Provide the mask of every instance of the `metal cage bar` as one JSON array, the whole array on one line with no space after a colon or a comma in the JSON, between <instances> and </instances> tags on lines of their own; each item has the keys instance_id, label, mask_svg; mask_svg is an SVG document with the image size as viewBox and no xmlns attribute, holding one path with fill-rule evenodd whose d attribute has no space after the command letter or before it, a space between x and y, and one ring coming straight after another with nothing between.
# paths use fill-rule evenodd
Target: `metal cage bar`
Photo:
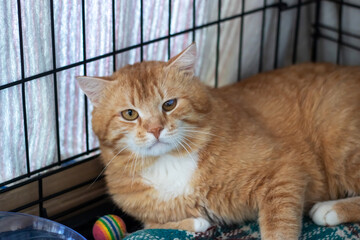
<instances>
[{"instance_id":1,"label":"metal cage bar","mask_svg":"<svg viewBox=\"0 0 360 240\"><path fill-rule=\"evenodd\" d=\"M280 29L281 21L281 17L282 11L286 9L287 5L285 4L280 0L279 3L277 19L276 31L276 35L275 50L274 64L273 68L276 69L278 66L278 59L279 49L280 37L280 33L281 27Z\"/></svg>"},{"instance_id":2,"label":"metal cage bar","mask_svg":"<svg viewBox=\"0 0 360 240\"><path fill-rule=\"evenodd\" d=\"M144 27L143 18L143 0L140 0L140 59L141 63L143 60L144 51L143 53L144 40L143 31Z\"/></svg>"},{"instance_id":3,"label":"metal cage bar","mask_svg":"<svg viewBox=\"0 0 360 240\"><path fill-rule=\"evenodd\" d=\"M26 168L27 174L25 175L29 178L31 169L30 168L29 144L28 139L27 115L26 104L26 97L25 82L21 83L22 104L23 116L24 136L25 143L26 159ZM25 70L23 42L22 20L21 13L21 5L20 0L17 1L18 15L19 36L20 48L20 52L21 72L21 79L23 80L25 77Z\"/></svg>"},{"instance_id":4,"label":"metal cage bar","mask_svg":"<svg viewBox=\"0 0 360 240\"><path fill-rule=\"evenodd\" d=\"M193 26L192 33L192 41L195 42L196 33L195 29L196 25L196 0L193 0L192 18L193 23L192 26Z\"/></svg>"},{"instance_id":5,"label":"metal cage bar","mask_svg":"<svg viewBox=\"0 0 360 240\"><path fill-rule=\"evenodd\" d=\"M116 39L116 29L115 25L116 21L116 11L115 0L112 0L112 39L113 49L112 47L113 53L113 71L116 71Z\"/></svg>"},{"instance_id":6,"label":"metal cage bar","mask_svg":"<svg viewBox=\"0 0 360 240\"><path fill-rule=\"evenodd\" d=\"M85 9L86 5L85 4L85 0L82 0L81 4L82 8L82 14L81 12L82 20L82 34L83 54L83 68L84 68L83 72L85 76L87 75L86 48L86 24ZM88 99L86 95L84 93L84 99L85 119L85 125L86 145L86 152L89 152L89 137L88 120L89 122L88 115Z\"/></svg>"},{"instance_id":7,"label":"metal cage bar","mask_svg":"<svg viewBox=\"0 0 360 240\"><path fill-rule=\"evenodd\" d=\"M221 9L222 1L220 0L218 0L218 15L217 30L217 34L216 51L216 56L215 73L215 80L214 87L217 88L218 86L218 69L219 65L220 51L220 44L221 26L220 22L221 18Z\"/></svg>"},{"instance_id":8,"label":"metal cage bar","mask_svg":"<svg viewBox=\"0 0 360 240\"><path fill-rule=\"evenodd\" d=\"M315 62L317 58L317 49L319 34L320 36L319 29L320 16L321 0L316 0L315 15L314 31L313 36L312 53L312 61Z\"/></svg>"},{"instance_id":9,"label":"metal cage bar","mask_svg":"<svg viewBox=\"0 0 360 240\"><path fill-rule=\"evenodd\" d=\"M264 43L265 29L266 11L267 10L263 9L262 14L262 20L261 31L260 48L259 61L259 65L258 72L261 72L263 67L263 59ZM263 3L264 6L268 5L267 4L267 0L264 0ZM242 37L242 32L241 35ZM238 78L239 80L239 75Z\"/></svg>"},{"instance_id":10,"label":"metal cage bar","mask_svg":"<svg viewBox=\"0 0 360 240\"><path fill-rule=\"evenodd\" d=\"M301 11L301 7L297 7L296 18L295 28L295 32L293 48L292 62L293 64L296 63L297 57L297 48L298 44L299 30L300 23ZM298 0L298 6L300 6L302 0Z\"/></svg>"},{"instance_id":11,"label":"metal cage bar","mask_svg":"<svg viewBox=\"0 0 360 240\"><path fill-rule=\"evenodd\" d=\"M168 43L167 54L168 54L167 58L170 59L171 57L171 36L170 38L171 30L171 19L172 13L171 15L172 5L172 0L168 0L168 5L169 9L168 16Z\"/></svg>"},{"instance_id":12,"label":"metal cage bar","mask_svg":"<svg viewBox=\"0 0 360 240\"><path fill-rule=\"evenodd\" d=\"M340 58L341 51L342 35L342 23L343 5L343 0L340 0L340 3L338 15L339 20L338 33L337 51L336 58L336 63L339 64L341 59Z\"/></svg>"},{"instance_id":13,"label":"metal cage bar","mask_svg":"<svg viewBox=\"0 0 360 240\"><path fill-rule=\"evenodd\" d=\"M56 67L56 60L55 51L56 49L54 23L53 0L50 0L52 46L53 64L53 69L32 76L26 77L25 76L23 49L23 43L21 23L21 11L20 0L18 0L18 11L19 25L20 43L21 49L20 49L22 73L22 77L20 80L5 84L0 86L0 91L9 88L19 85L23 85L27 82L46 76L53 75L54 79L55 109L55 114L57 119L56 128L57 133L58 163L56 164L51 164L45 167L31 171L30 166L30 162L27 131L25 99L23 99L25 134L25 141L27 153L27 174L20 176L8 181L0 183L0 187L3 187L50 169L60 164L66 163L73 160L98 150L98 148L90 149L89 144L89 140L88 107L87 98L84 94L85 121L86 127L86 152L81 153L66 159L61 159L60 154L59 125L58 121L57 92L57 73L69 69L79 66L83 66L85 76L87 73L87 63L93 62L111 56L116 59L117 54L123 53L133 49L140 48L141 56L141 61L143 61L143 46L167 39L171 42L171 38L191 32L194 40L196 35L196 31L205 28L215 25L217 25L218 29L217 43L216 80L218 77L219 51L221 23L229 21L238 18L242 18L247 15L253 14L257 12L263 12L270 8L275 8L279 6L278 4L265 5L261 7L246 12L244 8L241 13L225 18L221 18L221 0L218 0L219 7L218 10L218 19L216 20L202 25L196 26L196 0L193 0L193 27L176 33L171 34L171 12L169 12L169 31L167 36L144 42L143 29L144 29L143 16L143 0L140 0L140 27L141 35L139 44L116 50L116 39L114 26L112 27L113 35L113 47L112 52L96 56L92 58L87 58L86 49L86 4L85 0L81 1L82 34L83 56L83 60L75 63L60 67ZM115 25L115 0L112 0L112 24ZM171 0L169 1L169 11L171 11ZM113 68L116 68L116 60L114 62ZM25 98L25 87L23 88L23 94ZM238 56L241 57L241 51ZM171 50L171 43L169 48Z\"/></svg>"},{"instance_id":14,"label":"metal cage bar","mask_svg":"<svg viewBox=\"0 0 360 240\"><path fill-rule=\"evenodd\" d=\"M53 0L50 0L51 30L53 69L28 77L25 76L24 54L23 44L21 10L20 0L17 0L18 12L21 71L21 79L10 83L5 84L0 86L0 91L9 88L16 86L21 86L24 133L26 153L26 174L14 178L8 181L0 183L0 194L37 181L39 190L37 200L18 207L12 211L20 211L26 208L37 205L39 206L39 215L47 217L43 204L46 201L90 184L97 179L92 179L47 196L43 196L43 180L44 178L92 160L99 156L99 154L86 157L90 153L95 154L100 148L89 149L89 126L87 97L84 95L84 99L86 134L86 151L66 159L61 159L60 148L58 113L57 73L72 68L79 66L83 66L85 76L87 73L87 64L108 57L113 57L113 70L116 71L116 55L135 49L140 49L140 61L144 61L144 46L164 40L168 41L167 55L169 59L171 56L171 38L188 33L192 33L192 40L195 41L196 37L196 31L205 28L217 25L216 59L215 74L215 87L218 86L220 51L221 22L222 23L235 19L240 19L240 31L238 65L238 79L241 79L241 68L243 41L244 17L258 12L262 13L262 21L260 43L259 72L263 70L263 63L266 14L267 10L272 9L278 9L276 31L276 38L274 60L274 69L278 66L279 37L281 29L281 18L282 12L296 8L296 18L292 58L294 64L297 60L297 52L301 12L301 7L311 4L315 4L315 17L312 52L312 60L317 61L317 47L319 38L334 42L338 44L337 55L337 62L340 62L341 47L348 47L355 50L360 51L360 47L343 41L342 36L349 36L360 40L360 36L349 32L343 31L341 19L338 28L330 27L320 22L320 16L321 2L325 1L334 2L340 5L339 15L342 19L342 6L352 7L360 9L360 6L340 0L298 0L296 4L289 6L284 3L280 0L276 3L268 5L267 0L263 0L263 6L258 8L247 11L245 9L245 0L242 0L242 8L241 13L228 17L222 18L221 13L222 1L218 0L218 13L217 20L200 25L196 25L196 0L192 1L192 27L176 33L171 33L172 9L172 0L168 1L169 6L168 35L144 42L144 1L140 0L140 43L121 49L116 49L116 7L115 0L112 0L112 40L113 44L111 52L96 56L91 58L87 58L86 53L86 9L85 0L81 1L82 36L83 54L83 60L61 67L56 67L56 48L54 22L54 11ZM27 82L46 76L53 75L55 105L57 153L58 161L45 167L31 171L30 162L27 123L26 94L25 86ZM337 39L326 35L321 32L321 28L339 33ZM100 197L79 205L85 206L100 199ZM66 215L66 212L53 216L49 216L53 219ZM82 161L72 163L72 161L84 157ZM59 165L58 169L51 169ZM67 213L72 213L70 209Z\"/></svg>"},{"instance_id":15,"label":"metal cage bar","mask_svg":"<svg viewBox=\"0 0 360 240\"><path fill-rule=\"evenodd\" d=\"M56 133L56 137L57 155L58 165L61 165L61 156L60 141L59 124L58 101L57 80L57 73L53 72L54 90L54 103L55 113ZM54 7L53 0L50 0L50 4L51 24L51 31L52 51L53 65L53 69L56 69L56 46L55 37L54 16Z\"/></svg>"},{"instance_id":16,"label":"metal cage bar","mask_svg":"<svg viewBox=\"0 0 360 240\"><path fill-rule=\"evenodd\" d=\"M243 34L245 10L245 0L242 0L241 18L240 19L240 28L239 45L238 63L238 69L237 80L240 81L242 72L242 54L243 38ZM263 12L266 10L264 4Z\"/></svg>"}]
</instances>

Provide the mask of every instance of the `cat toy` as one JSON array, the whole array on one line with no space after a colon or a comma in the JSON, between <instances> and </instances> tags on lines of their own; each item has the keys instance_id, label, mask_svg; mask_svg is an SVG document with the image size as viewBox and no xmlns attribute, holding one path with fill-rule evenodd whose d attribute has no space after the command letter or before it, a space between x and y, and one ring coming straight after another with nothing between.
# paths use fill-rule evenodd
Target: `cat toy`
<instances>
[{"instance_id":1,"label":"cat toy","mask_svg":"<svg viewBox=\"0 0 360 240\"><path fill-rule=\"evenodd\" d=\"M120 239L120 240L124 238L126 234L126 226L124 222L119 216L113 215L109 214L111 215L106 215L98 219L95 223L92 230L93 236L95 240L116 240Z\"/></svg>"}]
</instances>

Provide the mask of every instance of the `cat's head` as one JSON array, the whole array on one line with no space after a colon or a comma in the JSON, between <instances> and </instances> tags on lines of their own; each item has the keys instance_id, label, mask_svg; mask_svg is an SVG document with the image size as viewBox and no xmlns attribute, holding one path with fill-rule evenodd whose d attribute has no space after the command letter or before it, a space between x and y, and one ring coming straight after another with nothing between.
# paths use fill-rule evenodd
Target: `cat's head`
<instances>
[{"instance_id":1,"label":"cat's head","mask_svg":"<svg viewBox=\"0 0 360 240\"><path fill-rule=\"evenodd\" d=\"M139 156L157 156L172 152L190 152L196 148L207 138L207 121L206 116L211 108L207 87L201 83L194 75L194 67L196 56L196 46L193 44L167 62L160 62L154 61L138 63L124 67L109 77L76 77L79 84L94 106L92 123L94 131L99 138L101 144L109 146L119 151L124 148Z\"/></svg>"}]
</instances>

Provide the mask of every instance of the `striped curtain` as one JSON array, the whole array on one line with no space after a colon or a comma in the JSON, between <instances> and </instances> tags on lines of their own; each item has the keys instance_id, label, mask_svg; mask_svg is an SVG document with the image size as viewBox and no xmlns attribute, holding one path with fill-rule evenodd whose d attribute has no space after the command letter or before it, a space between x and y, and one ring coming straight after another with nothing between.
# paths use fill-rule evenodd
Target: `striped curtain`
<instances>
[{"instance_id":1,"label":"striped curtain","mask_svg":"<svg viewBox=\"0 0 360 240\"><path fill-rule=\"evenodd\" d=\"M213 86L223 86L254 74L260 71L264 71L298 62L310 61L312 52L312 25L315 20L315 1L299 8L293 7L279 12L279 6L271 7L282 2L290 6L309 1L289 0L285 1L271 0L195 0L157 0L143 0L141 12L141 0L19 0L8 0L0 2L0 183L34 172L45 167L71 159L77 160L82 153L98 149L98 142L91 130L91 102L85 103L86 99L75 82L75 75L101 76L108 75L118 68L142 60L165 60L175 55L195 40L198 47L198 59L195 73L207 84ZM330 1L322 1L319 22L334 28L339 28L339 5ZM360 12L357 8L344 7L342 15L342 30L360 35ZM336 62L337 44L322 38L318 43L317 60ZM343 46L340 58L343 64L360 64L359 52ZM360 46L359 40L346 35L343 40L355 46ZM329 34L335 38L337 33L329 30ZM232 17L243 13L241 18ZM145 43L143 48L139 47L141 42ZM347 2L358 4L357 0ZM195 25L196 31L190 31ZM169 41L168 34L173 34ZM224 20L218 23L219 18Z\"/></svg>"}]
</instances>

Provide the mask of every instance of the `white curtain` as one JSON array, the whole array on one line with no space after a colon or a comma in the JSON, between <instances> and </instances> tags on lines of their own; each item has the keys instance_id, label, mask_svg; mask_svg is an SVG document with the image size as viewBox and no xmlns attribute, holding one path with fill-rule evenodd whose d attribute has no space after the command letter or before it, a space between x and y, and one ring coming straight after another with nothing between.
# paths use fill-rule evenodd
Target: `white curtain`
<instances>
[{"instance_id":1,"label":"white curtain","mask_svg":"<svg viewBox=\"0 0 360 240\"><path fill-rule=\"evenodd\" d=\"M140 9L140 0L115 0L115 46L113 46L113 13L111 0L86 0L84 8L85 14L85 31L83 27L82 12L82 0L53 0L54 33L55 49L53 47L51 25L51 6L49 0L21 0L21 9L18 9L17 1L9 0L0 2L0 183L4 182L27 173L24 118L26 108L26 117L29 161L30 172L85 152L86 148L85 98L75 82L75 76L84 75L85 65L77 64L85 59L90 59L121 49L137 45L141 42ZM275 50L277 35L278 7L273 7L262 10L265 0L246 0L244 12L254 11L242 17L220 23L220 29L217 84L221 86L237 81L239 65L240 37L242 37L241 56L241 78L274 68ZM215 78L218 26L214 24L196 30L195 37L198 48L198 57L196 73L206 84L214 86ZM169 0L143 0L143 41L147 42L169 35ZM281 11L281 18L279 34L278 67L286 66L292 64L297 14L297 8ZM315 20L315 2L301 7L296 62L310 61L312 49L312 25ZM171 35L193 27L193 0L171 0ZM196 26L207 24L218 20L218 0L196 0ZM86 74L90 76L100 76L112 74L114 68L113 55L86 63ZM160 41L143 46L143 60L168 60L168 38ZM360 36L360 9L349 6L343 6L343 30ZM320 22L329 26L338 28L338 4L324 0L321 4ZM321 39L318 46L318 60L336 62L337 43ZM115 55L115 69L141 60L141 51L139 47ZM174 56L193 41L193 32L189 31L184 34L172 37L170 43L170 57ZM221 0L220 18L225 18L240 14L242 10L241 0ZM359 51L346 47L341 48L341 64L360 64ZM89 150L99 147L91 128L91 105L88 101L89 135ZM355 46L360 46L359 39L344 35L343 40ZM23 49L20 44L18 12L21 11L21 21ZM260 63L261 35L263 34L263 55ZM297 4L298 0L281 1L291 6ZM279 0L266 0L267 5L278 4ZM327 34L337 38L337 32L328 30ZM57 121L59 126L59 150L57 146ZM23 52L23 70L21 63L21 48ZM358 5L358 0L346 1ZM56 103L58 107L58 119L55 110ZM59 71L53 74L54 65ZM265 25L262 33L263 16ZM241 31L241 20L244 27ZM55 100L55 89L58 95ZM20 82L24 78L29 81Z\"/></svg>"}]
</instances>

